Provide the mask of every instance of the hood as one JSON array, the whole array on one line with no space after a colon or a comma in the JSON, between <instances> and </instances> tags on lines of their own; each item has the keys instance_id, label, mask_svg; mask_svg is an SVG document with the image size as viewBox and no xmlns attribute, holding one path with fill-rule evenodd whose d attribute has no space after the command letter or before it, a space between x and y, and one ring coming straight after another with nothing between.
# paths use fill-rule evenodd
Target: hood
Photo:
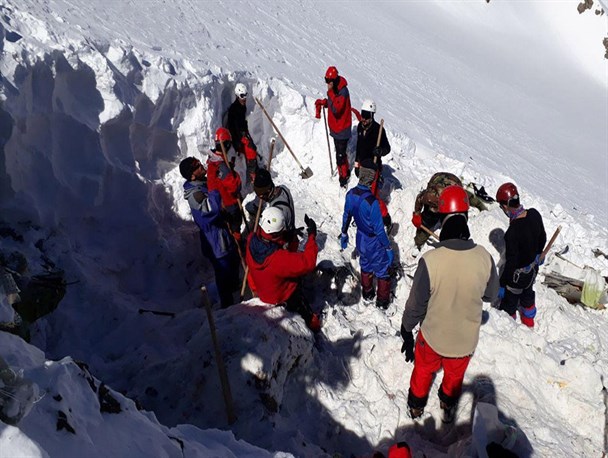
<instances>
[{"instance_id":1,"label":"hood","mask_svg":"<svg viewBox=\"0 0 608 458\"><path fill-rule=\"evenodd\" d=\"M201 181L186 181L183 186L184 192L184 199L188 200L190 196L194 193L198 191L203 191L201 192L207 193L207 184L205 179Z\"/></svg>"},{"instance_id":2,"label":"hood","mask_svg":"<svg viewBox=\"0 0 608 458\"><path fill-rule=\"evenodd\" d=\"M266 262L269 257L275 252L281 248L280 245L275 242L261 238L258 234L254 234L251 238L249 246L249 249L251 256L255 262L263 268L266 267Z\"/></svg>"},{"instance_id":3,"label":"hood","mask_svg":"<svg viewBox=\"0 0 608 458\"><path fill-rule=\"evenodd\" d=\"M347 82L345 78L341 76L339 76L338 89L338 91L342 89L347 86L348 83Z\"/></svg>"}]
</instances>

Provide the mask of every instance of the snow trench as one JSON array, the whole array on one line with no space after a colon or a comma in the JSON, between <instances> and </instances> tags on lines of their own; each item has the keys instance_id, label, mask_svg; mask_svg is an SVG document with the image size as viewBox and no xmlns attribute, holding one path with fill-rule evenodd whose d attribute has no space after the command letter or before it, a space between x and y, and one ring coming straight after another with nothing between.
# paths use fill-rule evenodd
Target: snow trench
<instances>
[{"instance_id":1,"label":"snow trench","mask_svg":"<svg viewBox=\"0 0 608 458\"><path fill-rule=\"evenodd\" d=\"M336 453L361 455L403 439L428 456L447 456L449 448L469 439L474 405L482 395L496 399L503 421L521 427L539 456L596 456L605 444L601 431L605 416L601 374L607 369L606 338L590 326L593 320L606 320L596 312L570 308L550 290L539 286L539 324L534 333L487 306L479 348L468 371L456 429L446 432L440 423L436 379L423 425L411 422L406 413L407 386L411 370L400 353L400 314L411 283L406 271L398 283L391 311L387 314L361 303L356 284L344 269L357 263L336 244L344 195L331 180L323 126L313 119L313 101L287 80L259 80L249 72L227 73L217 69L195 70L188 64L153 55L142 55L132 47L84 42L71 50L23 53L2 68L0 203L8 221L28 221L46 234L46 248L74 283L57 311L34 327L33 341L53 360L68 356L86 361L94 375L155 413L169 427L187 423L203 428L227 428L207 323L200 305L198 286L213 282L208 263L200 257L196 230L182 195L177 163L188 154L203 158L225 108L231 103L234 81L244 82L264 105L305 166L311 165L316 176L302 183L292 158L281 144L273 161L273 176L293 190L299 226L306 211L318 221L323 268L306 285L314 307L323 314L324 337L315 341L300 318L252 300L215 313L240 419L231 428L238 437L269 450L286 450L301 457ZM390 132L393 154L386 164L386 194L400 228L394 238L400 262L415 267L410 247L413 230L407 222L415 196L435 170L451 170L473 182L480 171L450 158L417 149L404 132ZM495 209L482 213L472 211L472 236L500 256L487 237L490 230L505 224ZM249 125L265 163L272 131L259 109L250 105ZM561 215L572 224L563 231L570 242L586 230L568 215ZM140 309L175 312L175 318L140 313ZM603 246L601 234L587 240L590 246ZM545 215L561 211L536 202ZM3 42L4 50L13 51L19 43ZM487 183L493 187L502 177L490 176ZM548 227L555 228L555 219L547 218ZM573 250L586 250L578 241Z\"/></svg>"}]
</instances>

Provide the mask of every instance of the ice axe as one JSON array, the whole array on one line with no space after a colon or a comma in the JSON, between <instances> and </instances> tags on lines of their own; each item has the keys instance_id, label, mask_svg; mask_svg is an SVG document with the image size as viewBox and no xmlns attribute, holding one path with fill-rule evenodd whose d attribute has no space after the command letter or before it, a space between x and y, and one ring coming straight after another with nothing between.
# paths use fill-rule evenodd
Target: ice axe
<instances>
[{"instance_id":1,"label":"ice axe","mask_svg":"<svg viewBox=\"0 0 608 458\"><path fill-rule=\"evenodd\" d=\"M281 139L288 150L291 154L301 170L301 176L304 180L313 176L313 171L308 167L304 168L289 145L280 131L258 98L255 98L256 103L259 105L267 119L268 119L277 134Z\"/></svg>"},{"instance_id":2,"label":"ice axe","mask_svg":"<svg viewBox=\"0 0 608 458\"><path fill-rule=\"evenodd\" d=\"M324 123L326 135L327 144L329 157L330 169L331 175L329 176L333 176L333 166L331 154L331 150L327 122L326 116L325 107L323 107L323 113Z\"/></svg>"}]
</instances>

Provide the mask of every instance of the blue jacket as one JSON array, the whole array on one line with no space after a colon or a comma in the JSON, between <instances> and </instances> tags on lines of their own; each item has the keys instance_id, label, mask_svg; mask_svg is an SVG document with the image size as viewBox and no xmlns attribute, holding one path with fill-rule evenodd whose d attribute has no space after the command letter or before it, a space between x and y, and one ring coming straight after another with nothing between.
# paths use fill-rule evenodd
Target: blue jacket
<instances>
[{"instance_id":1,"label":"blue jacket","mask_svg":"<svg viewBox=\"0 0 608 458\"><path fill-rule=\"evenodd\" d=\"M373 195L369 187L360 184L348 192L346 196L343 218L342 233L346 234L353 217L357 227L356 242L356 247L360 255L360 263L362 271L375 273L379 277L384 277L390 265L386 251L390 248L390 242L385 230L378 201Z\"/></svg>"},{"instance_id":2,"label":"blue jacket","mask_svg":"<svg viewBox=\"0 0 608 458\"><path fill-rule=\"evenodd\" d=\"M209 258L220 258L230 254L234 247L234 243L228 230L226 222L221 213L221 198L218 191L208 191L206 182L202 181L186 181L183 186L184 188L184 197L189 203L193 217L201 232L201 238L203 254Z\"/></svg>"}]
</instances>

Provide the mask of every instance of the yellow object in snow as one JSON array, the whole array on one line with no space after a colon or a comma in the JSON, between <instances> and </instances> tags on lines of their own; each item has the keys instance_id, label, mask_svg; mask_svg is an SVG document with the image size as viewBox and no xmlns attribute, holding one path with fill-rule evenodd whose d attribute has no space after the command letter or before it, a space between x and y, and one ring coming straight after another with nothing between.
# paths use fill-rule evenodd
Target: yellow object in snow
<instances>
[{"instance_id":1,"label":"yellow object in snow","mask_svg":"<svg viewBox=\"0 0 608 458\"><path fill-rule=\"evenodd\" d=\"M606 286L606 283L604 279L598 272L593 269L586 267L586 272L581 297L581 302L586 306L593 308L602 308L599 303L600 298Z\"/></svg>"}]
</instances>

